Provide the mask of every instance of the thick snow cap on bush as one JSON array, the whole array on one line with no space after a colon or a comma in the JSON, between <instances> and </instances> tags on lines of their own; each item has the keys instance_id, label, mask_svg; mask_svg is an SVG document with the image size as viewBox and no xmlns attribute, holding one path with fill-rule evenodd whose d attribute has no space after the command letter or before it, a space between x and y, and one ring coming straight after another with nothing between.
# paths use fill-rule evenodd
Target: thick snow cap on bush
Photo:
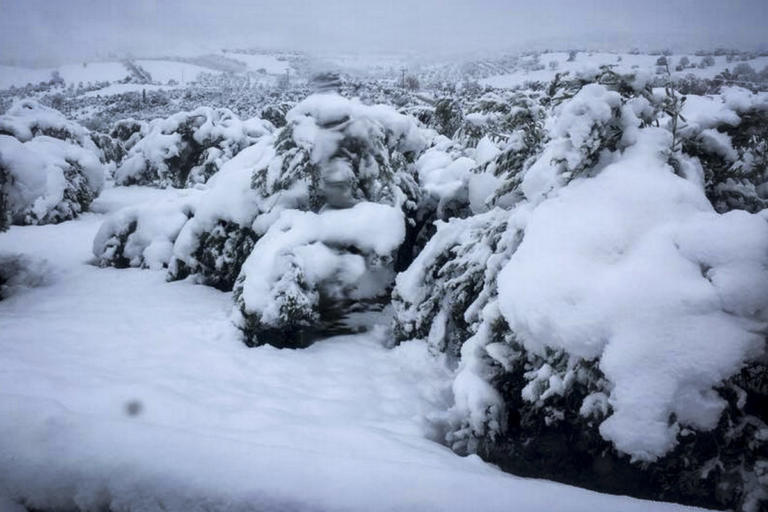
<instances>
[{"instance_id":1,"label":"thick snow cap on bush","mask_svg":"<svg viewBox=\"0 0 768 512\"><path fill-rule=\"evenodd\" d=\"M104 169L95 154L73 143L47 136L36 136L25 143L6 135L0 135L0 191L12 222L19 224L38 224L63 221L73 218L86 209L102 188L104 181Z\"/></svg>"},{"instance_id":2,"label":"thick snow cap on bush","mask_svg":"<svg viewBox=\"0 0 768 512\"><path fill-rule=\"evenodd\" d=\"M611 414L600 427L600 433L622 451L640 460L654 460L674 448L680 424L707 430L714 428L725 402L711 389L738 371L744 362L764 351L766 323L768 319L768 223L764 217L735 211L722 215L715 213L700 187L675 175L663 157L672 140L668 131L650 127L636 133L637 141L596 177L574 181L543 202L529 214L523 242L499 276L499 308L521 343L530 351L541 352L547 346L587 359L599 359L600 368L613 385L610 396Z\"/></svg>"},{"instance_id":3,"label":"thick snow cap on bush","mask_svg":"<svg viewBox=\"0 0 768 512\"><path fill-rule=\"evenodd\" d=\"M141 130L143 137L131 147L115 175L116 183L121 185L140 184L150 184L182 187L204 182L219 170L222 165L244 148L254 143L274 128L268 123L257 119L242 121L229 110L201 107L193 111L177 113L165 119L154 119L146 129Z\"/></svg>"},{"instance_id":4,"label":"thick snow cap on bush","mask_svg":"<svg viewBox=\"0 0 768 512\"><path fill-rule=\"evenodd\" d=\"M328 132L323 128L349 122L344 131L362 138L384 137L388 146L395 147L402 153L421 151L426 145L425 135L412 117L400 113L388 105L366 105L356 99L348 99L336 94L313 94L292 108L286 115L286 122L296 124L294 138L300 145L305 144L312 147L312 160L318 162L329 159L335 151L340 134ZM321 135L325 135L327 140L322 139Z\"/></svg>"},{"instance_id":5,"label":"thick snow cap on bush","mask_svg":"<svg viewBox=\"0 0 768 512\"><path fill-rule=\"evenodd\" d=\"M753 93L741 87L724 87L720 94L707 96L687 95L685 103L682 108L681 113L685 119L686 129L698 131L716 127L723 124L734 126L738 126L741 121L740 114L754 108L768 110L768 93Z\"/></svg>"},{"instance_id":6,"label":"thick snow cap on bush","mask_svg":"<svg viewBox=\"0 0 768 512\"><path fill-rule=\"evenodd\" d=\"M168 265L171 258L174 243L182 228L193 214L201 192L191 188L184 196L159 203L127 207L119 210L108 217L101 226L94 239L93 252L100 266L113 265L119 267L147 267L153 269L161 269Z\"/></svg>"},{"instance_id":7,"label":"thick snow cap on bush","mask_svg":"<svg viewBox=\"0 0 768 512\"><path fill-rule=\"evenodd\" d=\"M276 324L280 313L276 308L272 293L276 285L286 271L284 265L289 258L299 266L308 285L314 287L330 279L337 280L340 286L356 288L364 295L366 290L359 290L366 277L365 257L341 249L352 247L363 253L387 257L395 252L405 237L405 220L401 210L392 206L363 202L349 209L327 210L318 214L286 209L259 240L243 266L241 273L241 295L245 313L255 313L260 315L262 324Z\"/></svg>"},{"instance_id":8,"label":"thick snow cap on bush","mask_svg":"<svg viewBox=\"0 0 768 512\"><path fill-rule=\"evenodd\" d=\"M587 84L574 97L561 105L554 115L547 120L546 129L551 139L538 159L527 171L521 186L523 192L528 199L535 201L561 185L584 165L587 155L598 150L601 142L605 139L602 127L613 119L622 102L621 95L599 84Z\"/></svg>"},{"instance_id":9,"label":"thick snow cap on bush","mask_svg":"<svg viewBox=\"0 0 768 512\"><path fill-rule=\"evenodd\" d=\"M257 143L243 150L223 165L221 169L208 183L208 188L201 197L193 217L184 227L175 243L173 252L175 257L189 264L201 233L212 230L218 221L231 222L244 227L249 225L265 206L263 197L251 188L251 180L254 171L264 166L274 156L273 137L265 137Z\"/></svg>"},{"instance_id":10,"label":"thick snow cap on bush","mask_svg":"<svg viewBox=\"0 0 768 512\"><path fill-rule=\"evenodd\" d=\"M37 136L44 135L77 144L87 150L98 153L98 149L91 139L89 130L82 126L65 118L63 114L54 109L44 106L34 100L26 99L14 103L6 113L0 117L0 134L10 135L22 142L26 142Z\"/></svg>"}]
</instances>

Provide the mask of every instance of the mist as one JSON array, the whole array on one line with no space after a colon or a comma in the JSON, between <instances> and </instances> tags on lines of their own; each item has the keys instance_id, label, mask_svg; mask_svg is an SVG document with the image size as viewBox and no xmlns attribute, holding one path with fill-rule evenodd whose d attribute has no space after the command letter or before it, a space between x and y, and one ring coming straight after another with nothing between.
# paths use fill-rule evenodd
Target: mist
<instances>
[{"instance_id":1,"label":"mist","mask_svg":"<svg viewBox=\"0 0 768 512\"><path fill-rule=\"evenodd\" d=\"M360 2L352 0L253 2L241 0L221 1L139 0L130 2L18 0L3 0L0 21L0 54L4 62L34 65L47 65L80 60L128 56L152 56L198 54L225 48L261 47L314 52L390 52L437 55L452 55L476 52L499 52L532 48L563 48L575 46L591 49L639 47L649 49L664 47L685 51L721 45L752 49L767 44L765 27L768 20L768 2L757 0L728 2L714 0L642 1L595 0L587 4L554 0L524 1L479 0L474 2L451 0Z\"/></svg>"}]
</instances>

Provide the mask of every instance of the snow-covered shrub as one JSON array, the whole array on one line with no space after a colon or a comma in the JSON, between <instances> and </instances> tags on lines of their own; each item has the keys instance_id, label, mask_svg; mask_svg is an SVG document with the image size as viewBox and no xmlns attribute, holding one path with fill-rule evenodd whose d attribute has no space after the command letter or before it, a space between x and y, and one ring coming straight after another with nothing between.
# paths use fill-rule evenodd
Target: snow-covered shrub
<instances>
[{"instance_id":1,"label":"snow-covered shrub","mask_svg":"<svg viewBox=\"0 0 768 512\"><path fill-rule=\"evenodd\" d=\"M103 186L105 170L100 161L104 156L94 143L88 130L77 124L67 120L58 112L31 100L24 100L14 104L5 115L0 116L0 229L11 224L39 224L54 223L71 219L87 209Z\"/></svg>"},{"instance_id":2,"label":"snow-covered shrub","mask_svg":"<svg viewBox=\"0 0 768 512\"><path fill-rule=\"evenodd\" d=\"M733 211L722 215L712 209L694 159L682 152L673 153L673 133L651 125L662 109L648 93L604 84L587 84L563 102L554 102L545 125L547 142L518 169L517 184L509 190L518 198L506 207L443 223L410 268L399 276L393 295L397 339L422 338L458 365L453 389L455 404L445 417L446 441L460 452L477 452L511 470L602 489L718 507L746 506L765 498L766 413L759 408L766 403L765 369L768 314L768 217Z\"/></svg>"},{"instance_id":3,"label":"snow-covered shrub","mask_svg":"<svg viewBox=\"0 0 768 512\"><path fill-rule=\"evenodd\" d=\"M87 210L103 186L104 170L96 155L75 144L46 136L37 136L25 143L6 135L0 135L0 215L3 219L0 224L38 224L57 223L74 218L80 213Z\"/></svg>"},{"instance_id":4,"label":"snow-covered shrub","mask_svg":"<svg viewBox=\"0 0 768 512\"><path fill-rule=\"evenodd\" d=\"M151 122L142 136L131 148L116 171L115 178L118 185L140 184L182 188L205 182L220 169L221 165L246 147L252 144L271 130L271 125L256 119L241 121L230 110L201 107L193 111L177 113L165 119L157 119ZM134 129L134 125L125 128Z\"/></svg>"},{"instance_id":5,"label":"snow-covered shrub","mask_svg":"<svg viewBox=\"0 0 768 512\"><path fill-rule=\"evenodd\" d=\"M323 330L321 323L338 320L338 314L329 315L320 309L329 302L350 300L361 301L385 297L394 276L394 258L405 237L405 221L402 211L397 207L361 201L349 209L327 209L320 213L284 210L260 239L244 264L234 290L238 325L244 333L248 345L268 343L278 346L302 347L310 343L314 331Z\"/></svg>"},{"instance_id":6,"label":"snow-covered shrub","mask_svg":"<svg viewBox=\"0 0 768 512\"><path fill-rule=\"evenodd\" d=\"M34 100L26 99L15 103L4 115L0 116L0 135L9 135L22 142L27 142L38 136L46 136L64 141L70 142L98 155L98 149L91 138L89 130L74 122L68 120L58 111L42 105Z\"/></svg>"},{"instance_id":7,"label":"snow-covered shrub","mask_svg":"<svg viewBox=\"0 0 768 512\"><path fill-rule=\"evenodd\" d=\"M124 119L115 123L110 132L110 137L120 142L124 150L127 151L131 149L146 133L148 129L148 124L145 122L132 119Z\"/></svg>"},{"instance_id":8,"label":"snow-covered shrub","mask_svg":"<svg viewBox=\"0 0 768 512\"><path fill-rule=\"evenodd\" d=\"M432 125L439 133L448 137L453 137L456 132L462 125L464 114L460 103L457 99L451 98L441 98L435 104L434 114L432 118Z\"/></svg>"},{"instance_id":9,"label":"snow-covered shrub","mask_svg":"<svg viewBox=\"0 0 768 512\"><path fill-rule=\"evenodd\" d=\"M166 268L171 257L174 243L181 229L193 214L199 195L198 191L190 190L185 197L177 198L162 203L126 207L110 215L101 226L95 237L93 244L93 253L96 258L96 263L101 266L113 266L118 268L137 267L156 269Z\"/></svg>"},{"instance_id":10,"label":"snow-covered shrub","mask_svg":"<svg viewBox=\"0 0 768 512\"><path fill-rule=\"evenodd\" d=\"M223 165L221 170L208 183L209 188L200 199L194 215L184 226L175 243L169 269L169 279L180 279L190 275L196 275L204 283L223 290L231 290L245 260L251 252L258 236L252 225L256 216L273 208L292 208L296 206L291 194L282 194L268 200L251 188L251 180L255 171L264 167L275 155L271 137L267 136L254 145L247 148Z\"/></svg>"},{"instance_id":11,"label":"snow-covered shrub","mask_svg":"<svg viewBox=\"0 0 768 512\"><path fill-rule=\"evenodd\" d=\"M417 228L419 191L410 163L427 145L427 134L417 126L414 120L382 105L369 106L334 94L318 94L307 98L288 113L288 124L275 137L273 157L253 174L251 194L261 205L252 226L259 239L242 270L235 289L242 327L248 343L298 344L323 321L339 316L342 308L352 300L386 297L399 261L409 262ZM345 229L361 229L356 215L365 216L370 234L403 233L392 237L385 249L372 251L364 234L345 235ZM328 231L325 218L338 221L339 240L333 232L311 233L314 223ZM260 254L266 251L285 251L285 259L264 259ZM314 257L329 263L324 269L306 268ZM276 306L268 310L260 303L272 295ZM269 293L265 296L247 291L266 287ZM298 236L308 238L295 248L292 241ZM352 265L349 272L339 273L342 263ZM318 217L292 210L320 212ZM264 279L264 275L282 276L279 280ZM305 228L291 227L294 221ZM375 275L376 287L369 283Z\"/></svg>"},{"instance_id":12,"label":"snow-covered shrub","mask_svg":"<svg viewBox=\"0 0 768 512\"><path fill-rule=\"evenodd\" d=\"M286 125L286 115L292 105L284 102L279 103L268 105L261 110L260 114L260 118L270 122L277 128L280 128Z\"/></svg>"},{"instance_id":13,"label":"snow-covered shrub","mask_svg":"<svg viewBox=\"0 0 768 512\"><path fill-rule=\"evenodd\" d=\"M768 207L768 93L755 94L737 87L723 89L722 94L714 96L687 96L681 112L683 124L679 130L682 141L682 150L686 155L696 156L703 170L703 177L706 194L719 213L738 208L755 212Z\"/></svg>"}]
</instances>

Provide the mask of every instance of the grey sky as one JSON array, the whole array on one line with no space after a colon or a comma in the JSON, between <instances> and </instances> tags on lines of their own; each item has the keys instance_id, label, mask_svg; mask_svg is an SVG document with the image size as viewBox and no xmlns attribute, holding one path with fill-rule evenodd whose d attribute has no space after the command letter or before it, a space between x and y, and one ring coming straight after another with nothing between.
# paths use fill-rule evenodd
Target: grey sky
<instances>
[{"instance_id":1,"label":"grey sky","mask_svg":"<svg viewBox=\"0 0 768 512\"><path fill-rule=\"evenodd\" d=\"M449 53L519 49L527 46L561 48L573 45L609 48L637 46L647 48L670 46L683 50L704 46L729 45L752 48L768 44L768 0L652 0L642 1L606 0L582 1L548 0L519 1L487 0L358 0L282 0L260 1L229 0L0 0L0 57L4 61L14 60L39 64L104 57L112 53L151 56L210 51L217 48L262 46L321 51L335 51Z\"/></svg>"}]
</instances>

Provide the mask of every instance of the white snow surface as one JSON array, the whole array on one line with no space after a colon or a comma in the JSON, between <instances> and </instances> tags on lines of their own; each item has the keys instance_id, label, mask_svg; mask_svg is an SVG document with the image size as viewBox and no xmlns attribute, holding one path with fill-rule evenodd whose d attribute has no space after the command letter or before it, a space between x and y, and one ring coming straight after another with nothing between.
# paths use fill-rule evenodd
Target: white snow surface
<instances>
[{"instance_id":1,"label":"white snow surface","mask_svg":"<svg viewBox=\"0 0 768 512\"><path fill-rule=\"evenodd\" d=\"M545 481L518 478L504 473L473 456L463 458L424 437L431 431L425 418L449 403L450 376L418 341L389 350L382 347L385 331L323 340L305 350L279 350L269 346L246 349L228 318L232 296L188 281L166 283L163 271L103 268L89 264L91 242L104 216L88 212L76 220L57 225L14 227L0 235L0 250L47 261L52 277L39 288L23 288L0 305L0 509L17 510L18 500L38 508L109 508L122 511L393 510L584 511L682 511L690 508L591 492ZM107 190L95 209L103 212L133 202L153 200L172 191L120 187Z\"/></svg>"}]
</instances>

